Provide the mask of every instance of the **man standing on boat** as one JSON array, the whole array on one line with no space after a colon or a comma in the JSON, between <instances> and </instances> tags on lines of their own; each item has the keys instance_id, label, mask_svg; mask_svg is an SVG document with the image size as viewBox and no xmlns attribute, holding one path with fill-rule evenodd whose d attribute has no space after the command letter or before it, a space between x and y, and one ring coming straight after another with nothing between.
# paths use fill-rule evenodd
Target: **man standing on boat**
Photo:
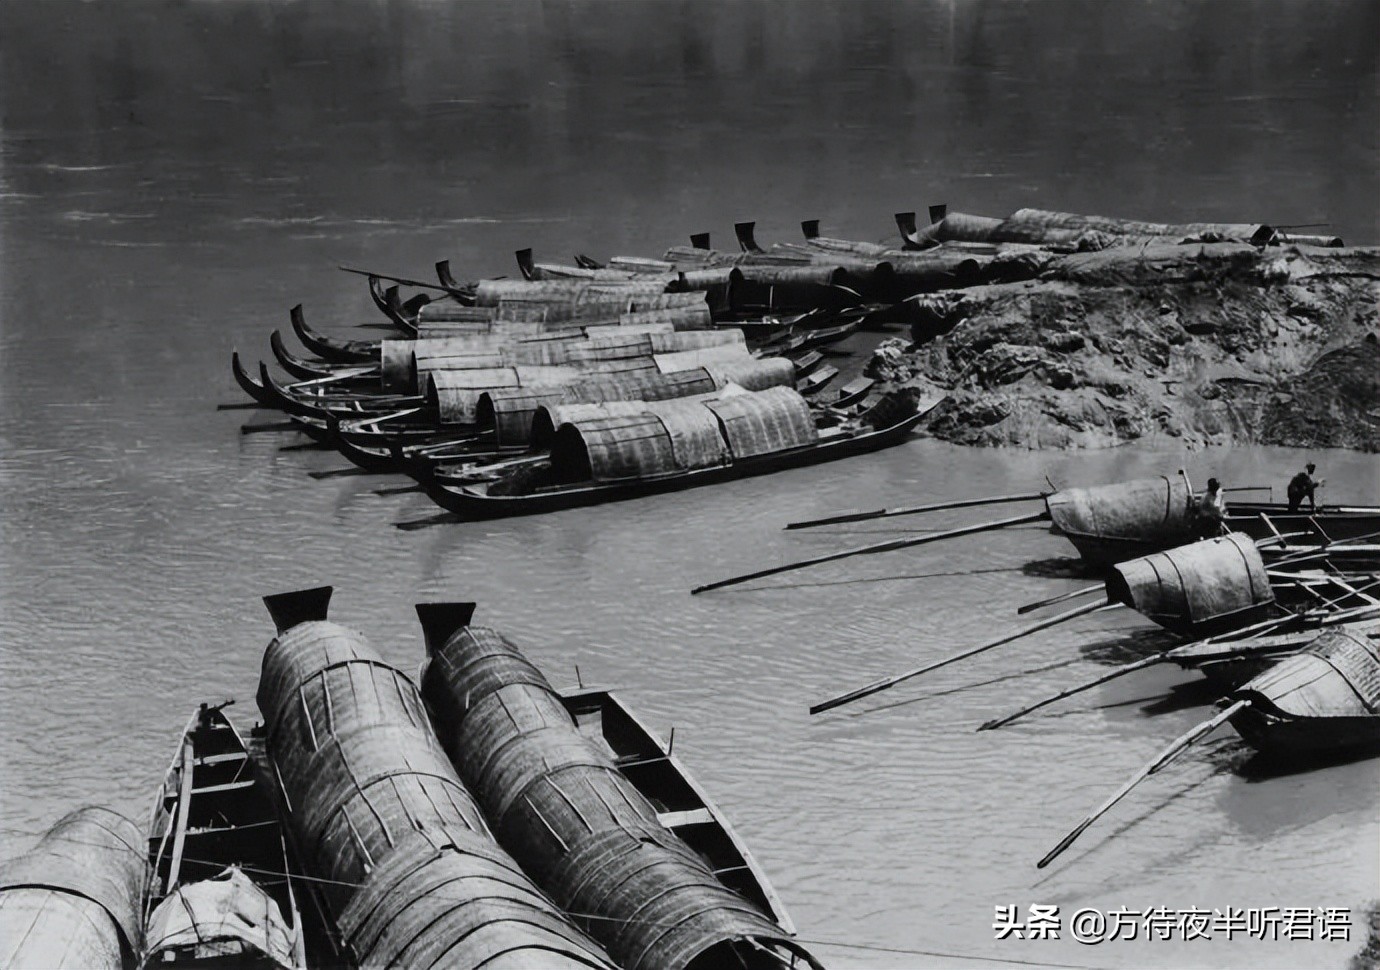
<instances>
[{"instance_id":1,"label":"man standing on boat","mask_svg":"<svg viewBox=\"0 0 1380 970\"><path fill-rule=\"evenodd\" d=\"M1207 489L1203 496L1198 499L1194 512L1194 521L1198 536L1203 539L1219 536L1226 531L1225 524L1226 508L1224 492L1218 478L1209 478L1207 485Z\"/></svg>"},{"instance_id":2,"label":"man standing on boat","mask_svg":"<svg viewBox=\"0 0 1380 970\"><path fill-rule=\"evenodd\" d=\"M1299 512L1303 500L1307 498L1310 504L1310 510L1316 510L1315 493L1316 488L1320 487L1326 482L1314 480L1313 475L1316 465L1310 462L1306 465L1306 470L1297 474L1292 478L1287 487L1288 503L1288 512Z\"/></svg>"}]
</instances>

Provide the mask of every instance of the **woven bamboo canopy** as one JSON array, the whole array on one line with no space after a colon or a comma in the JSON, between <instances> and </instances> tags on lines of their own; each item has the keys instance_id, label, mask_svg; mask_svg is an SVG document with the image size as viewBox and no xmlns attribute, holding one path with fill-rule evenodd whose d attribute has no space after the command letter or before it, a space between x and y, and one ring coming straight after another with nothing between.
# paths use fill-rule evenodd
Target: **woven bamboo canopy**
<instances>
[{"instance_id":1,"label":"woven bamboo canopy","mask_svg":"<svg viewBox=\"0 0 1380 970\"><path fill-rule=\"evenodd\" d=\"M1193 539L1192 491L1184 477L1160 476L1100 486L1064 489L1047 496L1046 505L1055 528L1075 543L1085 556L1096 562L1118 559L1114 550L1108 558L1098 555L1099 548L1120 549L1124 544L1171 548Z\"/></svg>"},{"instance_id":2,"label":"woven bamboo canopy","mask_svg":"<svg viewBox=\"0 0 1380 970\"><path fill-rule=\"evenodd\" d=\"M1203 637L1246 625L1273 614L1275 597L1261 556L1253 540L1239 532L1218 538L1208 539L1117 564L1106 582L1109 598L1129 606L1170 631L1184 636Z\"/></svg>"},{"instance_id":3,"label":"woven bamboo canopy","mask_svg":"<svg viewBox=\"0 0 1380 970\"><path fill-rule=\"evenodd\" d=\"M1339 629L1325 633L1298 654L1284 659L1240 688L1233 696L1250 698L1255 706L1277 716L1300 718L1335 717L1372 717L1380 714L1380 650L1373 639L1361 634Z\"/></svg>"},{"instance_id":4,"label":"woven bamboo canopy","mask_svg":"<svg viewBox=\"0 0 1380 970\"><path fill-rule=\"evenodd\" d=\"M407 834L388 858L375 868L336 921L355 966L421 968L481 967L502 970L597 968L609 970L613 967L601 947L569 923L566 917L524 877L515 876L512 860L492 843L476 835L450 835L443 839L424 832Z\"/></svg>"},{"instance_id":5,"label":"woven bamboo canopy","mask_svg":"<svg viewBox=\"0 0 1380 970\"><path fill-rule=\"evenodd\" d=\"M58 821L30 851L0 866L0 967L112 968L134 965L143 945L142 897L148 881L147 836L130 821L108 809L92 806L75 810Z\"/></svg>"},{"instance_id":6,"label":"woven bamboo canopy","mask_svg":"<svg viewBox=\"0 0 1380 970\"><path fill-rule=\"evenodd\" d=\"M703 970L731 966L778 966L786 961L776 955L765 964L759 948L770 945L818 966L811 956L755 906L723 885L689 848L659 823L656 810L614 766L607 753L585 738L541 672L496 631L447 621L444 605L418 607L427 633L429 660L423 676L424 693L436 714L448 752L483 806L500 840L562 908L574 915L626 970Z\"/></svg>"},{"instance_id":7,"label":"woven bamboo canopy","mask_svg":"<svg viewBox=\"0 0 1380 970\"><path fill-rule=\"evenodd\" d=\"M706 402L704 406L717 416L722 426L723 435L735 460L812 444L818 440L818 431L808 404L792 387L773 387L756 393L730 396Z\"/></svg>"},{"instance_id":8,"label":"woven bamboo canopy","mask_svg":"<svg viewBox=\"0 0 1380 970\"><path fill-rule=\"evenodd\" d=\"M356 913L362 921L378 897L376 873L421 834L429 840L428 850L450 845L440 882L422 878L401 895L381 894L413 914L430 910L433 918L420 920L401 914L383 932L410 935L401 948L434 955L411 966L517 966L510 957L488 963L509 950L545 950L551 944L554 920L550 907L512 859L493 842L481 811L460 781L440 745L416 686L401 672L385 663L360 634L324 619L330 588L265 598L280 630L266 651L257 699L267 727L267 752L278 778L296 843L333 914ZM579 955L554 966L607 966L602 953L568 926L558 932ZM360 966L380 965L371 954L394 947L390 937L359 944L356 951ZM458 923L449 917L463 900L501 899L501 915L478 905L466 909ZM457 901L451 888L462 883L478 887L474 894ZM478 932L478 926L498 921L508 924L494 933ZM366 893L365 901L348 910L354 898ZM504 946L492 950L495 934Z\"/></svg>"}]
</instances>

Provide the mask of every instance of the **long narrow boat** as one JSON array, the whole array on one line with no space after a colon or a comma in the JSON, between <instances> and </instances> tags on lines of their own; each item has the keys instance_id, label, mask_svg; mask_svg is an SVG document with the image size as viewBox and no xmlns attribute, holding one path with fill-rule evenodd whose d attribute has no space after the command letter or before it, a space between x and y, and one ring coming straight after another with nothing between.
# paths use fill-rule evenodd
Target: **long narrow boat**
<instances>
[{"instance_id":1,"label":"long narrow boat","mask_svg":"<svg viewBox=\"0 0 1380 970\"><path fill-rule=\"evenodd\" d=\"M1328 631L1297 655L1289 657L1233 692L1228 700L1250 702L1231 716L1230 723L1247 742L1264 755L1287 758L1300 756L1361 757L1380 752L1380 650L1376 639L1380 634L1351 629Z\"/></svg>"},{"instance_id":2,"label":"long narrow boat","mask_svg":"<svg viewBox=\"0 0 1380 970\"><path fill-rule=\"evenodd\" d=\"M1043 497L1056 532L1069 540L1088 564L1102 567L1188 542L1194 538L1193 493L1187 481L1181 477L1161 477L1083 488L1067 488ZM1380 507L1345 506L1320 506L1315 510L1292 512L1282 503L1228 501L1225 526L1259 541L1287 536L1297 545L1316 544L1321 541L1352 540L1380 533Z\"/></svg>"},{"instance_id":3,"label":"long narrow boat","mask_svg":"<svg viewBox=\"0 0 1380 970\"><path fill-rule=\"evenodd\" d=\"M378 380L378 364L376 359L372 365L356 363L338 363L305 359L294 354L287 348L280 331L275 329L270 336L270 346L273 354L285 371L301 380L312 380L349 375L344 379L348 384L376 387Z\"/></svg>"},{"instance_id":4,"label":"long narrow boat","mask_svg":"<svg viewBox=\"0 0 1380 970\"><path fill-rule=\"evenodd\" d=\"M720 970L773 970L798 965L821 966L793 936L779 901L729 826L654 737L604 691L562 695L510 640L494 629L469 625L474 603L426 603L417 607L428 647L421 688L443 746L498 839L539 886L585 931L604 944L616 963L631 970Z\"/></svg>"},{"instance_id":5,"label":"long narrow boat","mask_svg":"<svg viewBox=\"0 0 1380 970\"><path fill-rule=\"evenodd\" d=\"M307 325L302 304L297 304L289 311L293 332L308 350L325 361L348 364L372 364L378 360L380 340L343 339L321 334Z\"/></svg>"},{"instance_id":6,"label":"long narrow boat","mask_svg":"<svg viewBox=\"0 0 1380 970\"><path fill-rule=\"evenodd\" d=\"M795 927L773 886L731 824L666 743L641 722L616 694L604 689L579 687L559 691L561 699L582 734L608 752L619 772L656 808L658 821L698 854L719 881L760 908L788 933L795 934Z\"/></svg>"},{"instance_id":7,"label":"long narrow boat","mask_svg":"<svg viewBox=\"0 0 1380 970\"><path fill-rule=\"evenodd\" d=\"M304 934L284 837L270 794L261 789L244 741L219 706L200 705L178 740L176 755L154 801L149 830L149 853L152 871L146 905L147 938L144 966L228 966L290 970L306 967Z\"/></svg>"},{"instance_id":8,"label":"long narrow boat","mask_svg":"<svg viewBox=\"0 0 1380 970\"><path fill-rule=\"evenodd\" d=\"M456 487L422 481L423 489L437 505L467 520L486 519L551 512L635 498L788 470L873 452L903 443L939 400L934 400L886 426L850 432L842 428L831 429L814 442L777 451L743 457L709 467L610 481L596 481L591 477L581 481L533 489L529 494L499 494L491 485L481 484Z\"/></svg>"}]
</instances>

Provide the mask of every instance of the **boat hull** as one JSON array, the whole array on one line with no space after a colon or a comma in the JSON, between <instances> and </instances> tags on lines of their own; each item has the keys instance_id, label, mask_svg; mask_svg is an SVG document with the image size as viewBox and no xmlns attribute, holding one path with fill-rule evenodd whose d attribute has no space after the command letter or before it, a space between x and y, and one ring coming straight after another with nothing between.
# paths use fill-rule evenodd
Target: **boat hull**
<instances>
[{"instance_id":1,"label":"boat hull","mask_svg":"<svg viewBox=\"0 0 1380 970\"><path fill-rule=\"evenodd\" d=\"M1265 756L1290 759L1326 755L1329 759L1357 758L1380 754L1380 716L1309 717L1280 717L1249 706L1231 718L1231 724L1248 744Z\"/></svg>"},{"instance_id":2,"label":"boat hull","mask_svg":"<svg viewBox=\"0 0 1380 970\"><path fill-rule=\"evenodd\" d=\"M492 496L467 488L456 488L423 483L428 495L441 507L467 520L488 519L553 512L681 490L812 465L884 449L903 442L928 412L922 411L890 427L846 439L768 454L719 466L651 479L640 479L624 482L591 484L522 496Z\"/></svg>"}]
</instances>

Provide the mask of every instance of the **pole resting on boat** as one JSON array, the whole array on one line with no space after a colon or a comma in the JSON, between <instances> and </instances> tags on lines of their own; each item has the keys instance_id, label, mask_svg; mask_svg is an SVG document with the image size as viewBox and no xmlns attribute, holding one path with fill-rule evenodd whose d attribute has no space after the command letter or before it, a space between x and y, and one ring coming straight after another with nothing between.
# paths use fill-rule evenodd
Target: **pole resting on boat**
<instances>
[{"instance_id":1,"label":"pole resting on boat","mask_svg":"<svg viewBox=\"0 0 1380 970\"><path fill-rule=\"evenodd\" d=\"M277 632L282 633L301 623L327 619L329 603L333 592L332 585L263 596L263 600L275 625Z\"/></svg>"},{"instance_id":2,"label":"pole resting on boat","mask_svg":"<svg viewBox=\"0 0 1380 970\"><path fill-rule=\"evenodd\" d=\"M1210 719L1199 724L1175 740L1095 810L1087 816L1053 849L1037 863L1037 868L1044 868L1067 848L1098 818L1109 810L1142 780L1162 769L1192 744L1204 737L1221 724L1250 704L1249 699L1236 702Z\"/></svg>"},{"instance_id":3,"label":"pole resting on boat","mask_svg":"<svg viewBox=\"0 0 1380 970\"><path fill-rule=\"evenodd\" d=\"M784 528L788 530L803 529L817 526L847 523L936 511L1040 499L1046 498L1048 493L1036 492L1014 495L985 497L981 498L950 501L918 506L840 513L817 519L788 523Z\"/></svg>"},{"instance_id":4,"label":"pole resting on boat","mask_svg":"<svg viewBox=\"0 0 1380 970\"><path fill-rule=\"evenodd\" d=\"M857 555L876 553L915 546L950 538L983 532L1010 526L1045 520L1048 516L1044 511L1023 516L966 526L944 532L915 537L905 537L825 555L765 569L700 586L691 591L692 595L808 566L842 559Z\"/></svg>"},{"instance_id":5,"label":"pole resting on boat","mask_svg":"<svg viewBox=\"0 0 1380 970\"><path fill-rule=\"evenodd\" d=\"M910 679L960 660L1035 633L1077 617L1118 605L1104 602L1080 606L1043 621L896 676L877 681L822 702L810 708L810 715L821 713L884 690Z\"/></svg>"}]
</instances>

